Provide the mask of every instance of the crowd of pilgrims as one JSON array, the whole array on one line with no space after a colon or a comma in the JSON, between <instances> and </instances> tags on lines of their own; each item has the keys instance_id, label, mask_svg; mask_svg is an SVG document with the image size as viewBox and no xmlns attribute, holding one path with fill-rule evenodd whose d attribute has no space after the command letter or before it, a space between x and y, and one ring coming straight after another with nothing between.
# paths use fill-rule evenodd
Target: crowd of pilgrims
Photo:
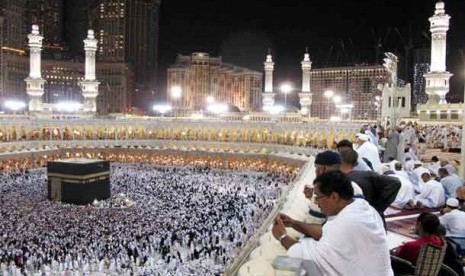
<instances>
[{"instance_id":1,"label":"crowd of pilgrims","mask_svg":"<svg viewBox=\"0 0 465 276\"><path fill-rule=\"evenodd\" d=\"M462 204L465 190L464 180L458 176L459 160L441 160L436 156L432 156L431 160L427 160L422 156L427 148L442 147L446 150L456 149L459 145L449 139L460 137L461 129L455 126L440 126L428 125L422 126L410 122L405 124L399 125L389 131L388 138L384 138L381 128L367 125L362 127L361 132L356 134L356 150L361 160L357 165L369 164L363 169L359 165L358 169L368 170L398 178L402 185L392 206L398 208L439 208L443 206L448 198L457 198Z\"/></svg>"},{"instance_id":2,"label":"crowd of pilgrims","mask_svg":"<svg viewBox=\"0 0 465 276\"><path fill-rule=\"evenodd\" d=\"M112 198L84 206L57 203L47 200L46 173L44 169L10 173L1 175L0 195L0 251L1 275L118 275L217 275L222 273L271 211L283 188L289 180L280 175L255 172L222 171L208 168L178 167L156 167L152 165L115 163L111 167L111 184ZM126 200L115 200L122 197Z\"/></svg>"},{"instance_id":3,"label":"crowd of pilgrims","mask_svg":"<svg viewBox=\"0 0 465 276\"><path fill-rule=\"evenodd\" d=\"M461 138L462 130L460 126L450 125L452 126L427 126L417 127L417 134L419 140L425 142L429 148L457 149L461 148Z\"/></svg>"}]
</instances>

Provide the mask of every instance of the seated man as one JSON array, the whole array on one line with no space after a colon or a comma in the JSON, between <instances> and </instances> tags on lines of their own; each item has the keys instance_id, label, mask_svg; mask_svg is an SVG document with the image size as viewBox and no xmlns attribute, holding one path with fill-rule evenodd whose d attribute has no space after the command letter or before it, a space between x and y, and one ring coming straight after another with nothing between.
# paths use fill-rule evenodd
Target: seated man
<instances>
[{"instance_id":1,"label":"seated man","mask_svg":"<svg viewBox=\"0 0 465 276\"><path fill-rule=\"evenodd\" d=\"M446 195L447 198L456 198L457 196L456 192L459 187L463 184L461 179L456 175L452 175L448 173L450 172L445 168L443 167L438 169L438 173L440 178L440 181L444 188Z\"/></svg>"},{"instance_id":2,"label":"seated man","mask_svg":"<svg viewBox=\"0 0 465 276\"><path fill-rule=\"evenodd\" d=\"M448 266L455 271L458 275L459 276L465 276L465 272L463 268L462 262L458 250L461 246L458 244L453 240L444 236L446 236L446 229L442 223L439 227L438 232L438 236L440 236L445 241L447 245L446 252L444 257L443 264L447 265Z\"/></svg>"},{"instance_id":3,"label":"seated man","mask_svg":"<svg viewBox=\"0 0 465 276\"><path fill-rule=\"evenodd\" d=\"M445 193L442 184L432 178L430 172L423 172L421 175L422 180L424 183L421 189L420 194L416 195L414 199L410 200L408 204L407 204L409 208L425 208L423 207L430 208L438 208L443 206L445 202Z\"/></svg>"},{"instance_id":4,"label":"seated man","mask_svg":"<svg viewBox=\"0 0 465 276\"><path fill-rule=\"evenodd\" d=\"M390 263L386 232L378 212L363 199L354 199L354 190L348 178L341 171L332 171L318 176L314 182L317 203L321 210L329 219L323 226L317 225L308 225L281 214L276 219L272 229L273 234L288 251L288 256L308 260L312 265L312 271L306 271L311 275L393 275ZM285 227L291 227L313 238L303 238L299 241L287 236Z\"/></svg>"},{"instance_id":5,"label":"seated man","mask_svg":"<svg viewBox=\"0 0 465 276\"><path fill-rule=\"evenodd\" d=\"M446 202L446 207L441 211L445 214L439 218L440 222L445 227L446 231L446 236L449 237L465 238L465 212L458 210L459 205L459 201L454 198L449 198Z\"/></svg>"},{"instance_id":6,"label":"seated man","mask_svg":"<svg viewBox=\"0 0 465 276\"><path fill-rule=\"evenodd\" d=\"M417 240L406 243L400 246L395 250L394 255L410 262L415 265L419 256L420 251L421 247L425 244L431 244L439 246L443 246L444 242L438 235L438 231L440 224L439 219L436 215L428 213L423 213L418 216L415 231L419 236Z\"/></svg>"}]
</instances>

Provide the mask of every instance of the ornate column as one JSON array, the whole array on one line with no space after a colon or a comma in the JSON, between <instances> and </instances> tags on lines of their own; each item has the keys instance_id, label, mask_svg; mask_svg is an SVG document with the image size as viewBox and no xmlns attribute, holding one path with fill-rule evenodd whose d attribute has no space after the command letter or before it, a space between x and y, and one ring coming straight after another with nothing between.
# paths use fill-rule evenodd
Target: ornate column
<instances>
[{"instance_id":1,"label":"ornate column","mask_svg":"<svg viewBox=\"0 0 465 276\"><path fill-rule=\"evenodd\" d=\"M274 63L272 60L272 56L270 50L269 52L264 63L265 77L265 86L264 93L262 93L263 110L267 110L266 109L274 104L274 99L275 95L273 92L273 77Z\"/></svg>"},{"instance_id":2,"label":"ornate column","mask_svg":"<svg viewBox=\"0 0 465 276\"><path fill-rule=\"evenodd\" d=\"M304 54L304 58L301 62L302 68L302 90L299 94L302 115L306 115L311 116L311 111L312 97L310 81L310 72L312 63L309 56L308 51L308 49L306 49L306 53Z\"/></svg>"},{"instance_id":3,"label":"ornate column","mask_svg":"<svg viewBox=\"0 0 465 276\"><path fill-rule=\"evenodd\" d=\"M95 115L97 111L97 106L96 99L98 95L98 87L100 83L96 80L95 65L96 57L95 59L95 54L97 50L97 39L95 39L93 30L88 30L88 35L86 39L84 39L84 47L86 55L85 66L85 76L84 80L79 83L81 87L84 100L83 110L86 112L91 113Z\"/></svg>"},{"instance_id":4,"label":"ornate column","mask_svg":"<svg viewBox=\"0 0 465 276\"><path fill-rule=\"evenodd\" d=\"M396 90L398 86L397 83L397 78L398 60L397 56L389 52L385 53L384 63L383 65L387 70L389 74L389 79L387 83L377 88L382 91L381 100L381 115L380 122L389 122L390 127L393 128L397 123L397 119L396 107L397 105L395 101Z\"/></svg>"},{"instance_id":5,"label":"ornate column","mask_svg":"<svg viewBox=\"0 0 465 276\"><path fill-rule=\"evenodd\" d=\"M436 3L434 15L429 18L431 35L432 40L431 45L431 65L430 72L424 75L426 79L426 93L428 96L428 100L427 104L446 104L445 96L449 90L449 80L452 74L446 71L446 38L449 25L450 16L445 13L445 6L444 2L440 1Z\"/></svg>"},{"instance_id":6,"label":"ornate column","mask_svg":"<svg viewBox=\"0 0 465 276\"><path fill-rule=\"evenodd\" d=\"M30 71L29 76L25 79L26 85L27 83L26 91L29 98L29 112L34 113L39 113L43 111L43 102L44 86L45 80L41 76L41 58L42 44L43 36L40 35L38 25L32 25L32 30L28 37L30 53Z\"/></svg>"}]
</instances>

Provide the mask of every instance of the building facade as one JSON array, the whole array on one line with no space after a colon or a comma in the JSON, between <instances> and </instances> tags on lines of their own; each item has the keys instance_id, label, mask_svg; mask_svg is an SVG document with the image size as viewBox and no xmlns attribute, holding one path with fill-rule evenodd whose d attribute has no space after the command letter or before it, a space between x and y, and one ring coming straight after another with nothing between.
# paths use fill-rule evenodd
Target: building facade
<instances>
[{"instance_id":1,"label":"building facade","mask_svg":"<svg viewBox=\"0 0 465 276\"><path fill-rule=\"evenodd\" d=\"M97 78L101 83L97 100L97 112L102 115L109 113L124 113L131 105L131 96L130 91L134 91L134 83L133 70L125 63L120 63L116 62L108 63L96 63ZM42 62L42 76L46 81L44 85L44 103L52 104L65 101L75 101L82 102L82 91L78 84L84 77L85 71L84 63L61 60L50 60L44 59ZM5 93L3 100L13 99L27 102L28 98L26 92L26 84L23 80L28 76L29 70L29 56L11 55L4 55L4 66L9 70L3 70L4 88Z\"/></svg>"},{"instance_id":2,"label":"building facade","mask_svg":"<svg viewBox=\"0 0 465 276\"><path fill-rule=\"evenodd\" d=\"M156 80L158 53L159 12L161 0L100 0L97 9L98 16L97 20L96 36L98 40L99 46L97 53L97 60L107 62L128 62L134 69L134 74L137 92L146 93L154 93L156 89Z\"/></svg>"},{"instance_id":3,"label":"building facade","mask_svg":"<svg viewBox=\"0 0 465 276\"><path fill-rule=\"evenodd\" d=\"M0 2L1 15L3 16L3 43L2 48L12 49L25 51L27 44L26 34L28 33L30 27L27 26L26 13L26 0L4 0Z\"/></svg>"},{"instance_id":4,"label":"building facade","mask_svg":"<svg viewBox=\"0 0 465 276\"><path fill-rule=\"evenodd\" d=\"M223 63L220 57L211 57L206 53L194 53L190 56L186 56L178 55L175 64L168 68L167 81L167 89L168 93L167 98L174 105L183 110L198 110L205 109L207 102L207 98L210 97L217 103L228 104L238 107L241 111L246 111L257 110L261 105L262 81L263 74L262 73L229 64ZM175 101L171 96L170 92L174 86L180 86L182 90L181 98Z\"/></svg>"},{"instance_id":5,"label":"building facade","mask_svg":"<svg viewBox=\"0 0 465 276\"><path fill-rule=\"evenodd\" d=\"M33 3L28 7L28 11L30 15L28 19L29 21L28 26L33 24L38 25L44 37L43 41L43 45L45 49L53 49L62 50L63 43L64 15L64 0L38 0L34 2L33 1L29 1Z\"/></svg>"},{"instance_id":6,"label":"building facade","mask_svg":"<svg viewBox=\"0 0 465 276\"><path fill-rule=\"evenodd\" d=\"M425 104L428 99L426 92L426 81L424 75L430 71L430 54L431 50L428 48L423 48L414 50L413 55L413 59L414 73L413 80L412 101L412 105L415 106L418 104Z\"/></svg>"},{"instance_id":7,"label":"building facade","mask_svg":"<svg viewBox=\"0 0 465 276\"><path fill-rule=\"evenodd\" d=\"M351 106L351 118L357 120L376 120L380 115L375 104L376 96L381 96L381 91L378 90L378 84L385 83L389 76L385 67L377 65L375 66L362 66L314 69L310 70L310 76L313 98L312 96L311 116L328 119L333 116L340 116L341 110L337 106L344 106L344 110L347 110L347 106ZM333 91L334 95L330 98L325 97L324 93L329 90ZM340 97L340 103L335 103L333 98Z\"/></svg>"},{"instance_id":8,"label":"building facade","mask_svg":"<svg viewBox=\"0 0 465 276\"><path fill-rule=\"evenodd\" d=\"M4 100L8 97L10 97L16 92L9 89L9 85L4 82L16 74L16 71L22 64L14 64L12 68L11 67L12 72L8 72L5 70L7 68L7 60L13 57L26 55L26 36L27 32L26 21L26 0L4 0L0 2L0 22L2 27L0 31L1 36L0 41L1 52L0 55L0 105L3 105ZM24 82L24 77L22 80L17 80ZM25 88L24 91L24 97L25 95Z\"/></svg>"},{"instance_id":9,"label":"building facade","mask_svg":"<svg viewBox=\"0 0 465 276\"><path fill-rule=\"evenodd\" d=\"M5 0L0 2L0 23L4 27L0 29L0 45L2 50L0 54L0 107L7 100L19 100L27 102L26 85L24 79L29 75L29 60L27 46L27 35L30 31L32 23L39 25L40 34L44 36L42 56L42 76L45 80L43 102L51 104L63 101L83 101L81 88L78 83L84 78L84 59L71 58L68 52L68 48L64 40L64 24L65 0L38 0L34 1L18 0ZM149 62L157 59L153 55L153 47L157 45L152 30L149 46L149 51L152 55L146 54L146 49L139 51L141 43L145 45L144 39L148 40L148 29L155 28L149 21L154 19L150 4L159 4L159 0L145 1L110 1L98 0L106 6L119 7L118 11L122 12L125 26L131 22L140 24L129 29L134 35L127 36L127 42L131 47L124 47L120 57L114 59L107 50L103 55L110 57L106 62L101 60L96 64L97 77L101 82L99 95L97 99L97 107L100 114L125 112L131 107L132 103L131 97L135 89L135 80L134 67L130 65L134 59L128 53L139 55L137 59ZM109 17L115 19L117 15L109 13L99 17L104 21ZM119 49L104 39L108 50ZM105 25L110 30L114 30L114 25ZM139 71L149 72L148 67L144 67ZM158 31L158 14L155 26ZM79 46L84 50L82 40ZM133 28L140 28L136 33ZM126 28L122 35L126 36ZM105 34L107 29L103 28Z\"/></svg>"},{"instance_id":10,"label":"building facade","mask_svg":"<svg viewBox=\"0 0 465 276\"><path fill-rule=\"evenodd\" d=\"M134 70L127 63L101 62L96 64L96 69L97 79L100 81L99 94L97 98L97 109L99 114L118 113L125 113L128 109L132 107L132 93L134 90L135 85Z\"/></svg>"}]
</instances>

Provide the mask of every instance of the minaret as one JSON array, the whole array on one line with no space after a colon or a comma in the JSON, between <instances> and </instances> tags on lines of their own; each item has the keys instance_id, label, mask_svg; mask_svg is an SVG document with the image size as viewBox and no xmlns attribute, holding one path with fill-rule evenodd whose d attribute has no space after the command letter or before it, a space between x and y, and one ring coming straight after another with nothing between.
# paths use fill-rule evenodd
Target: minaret
<instances>
[{"instance_id":1,"label":"minaret","mask_svg":"<svg viewBox=\"0 0 465 276\"><path fill-rule=\"evenodd\" d=\"M428 95L428 104L433 104L437 103L442 104L446 104L445 96L449 90L449 80L452 74L446 71L446 42L447 32L449 28L449 24L450 16L445 13L445 6L444 2L440 1L436 3L434 15L429 18L431 35L432 40L431 45L431 65L429 73L425 74L426 82L426 92Z\"/></svg>"},{"instance_id":2,"label":"minaret","mask_svg":"<svg viewBox=\"0 0 465 276\"><path fill-rule=\"evenodd\" d=\"M27 84L26 92L29 97L29 112L34 113L43 112L43 102L44 86L45 80L41 76L41 58L42 44L43 36L40 35L38 25L32 25L32 32L28 35L30 54L30 70L29 77L24 80Z\"/></svg>"},{"instance_id":3,"label":"minaret","mask_svg":"<svg viewBox=\"0 0 465 276\"><path fill-rule=\"evenodd\" d=\"M301 62L302 68L302 90L299 94L302 115L306 115L310 116L311 112L312 96L310 82L310 72L312 63L308 52L308 48L306 48L306 53L304 54L304 58Z\"/></svg>"},{"instance_id":4,"label":"minaret","mask_svg":"<svg viewBox=\"0 0 465 276\"><path fill-rule=\"evenodd\" d=\"M86 55L85 64L85 79L79 83L82 89L82 93L84 98L84 104L83 106L84 112L93 113L95 114L97 111L97 107L96 98L98 95L98 87L100 83L96 79L95 67L97 46L97 39L95 39L93 30L88 30L88 35L86 39L84 39L84 47Z\"/></svg>"},{"instance_id":5,"label":"minaret","mask_svg":"<svg viewBox=\"0 0 465 276\"><path fill-rule=\"evenodd\" d=\"M264 63L265 75L265 87L264 92L262 95L263 108L265 109L270 106L274 105L274 99L275 95L273 92L273 77L274 63L272 59L271 51L269 49L269 52Z\"/></svg>"}]
</instances>

